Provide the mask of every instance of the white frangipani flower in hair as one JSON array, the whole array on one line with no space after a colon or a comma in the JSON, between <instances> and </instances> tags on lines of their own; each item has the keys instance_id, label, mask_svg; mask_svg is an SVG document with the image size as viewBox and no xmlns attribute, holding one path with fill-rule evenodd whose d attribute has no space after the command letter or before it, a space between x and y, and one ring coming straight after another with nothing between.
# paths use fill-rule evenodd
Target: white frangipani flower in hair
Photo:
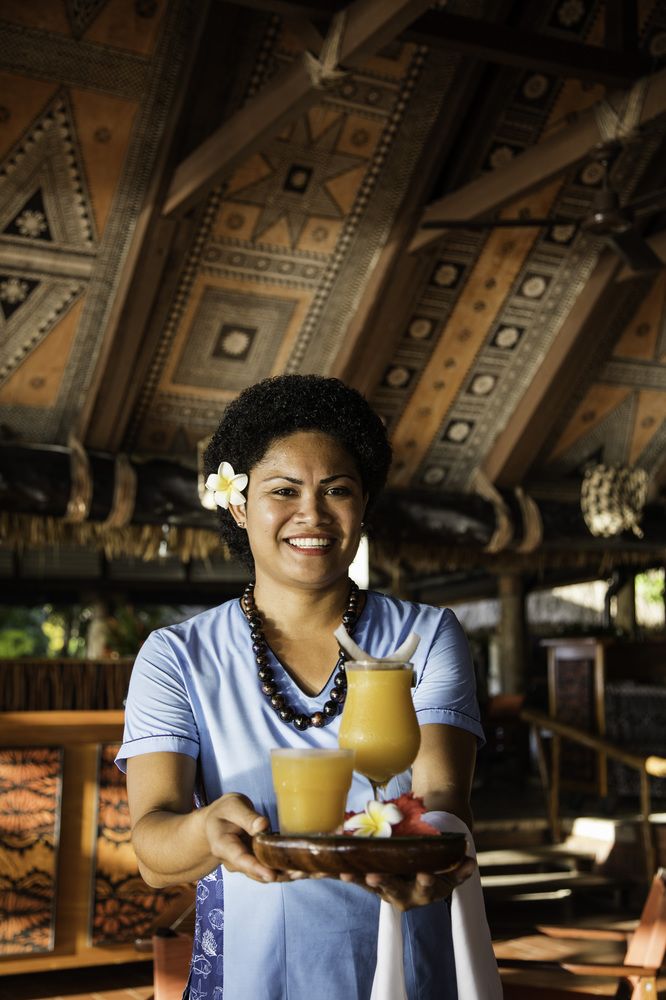
<instances>
[{"instance_id":1,"label":"white frangipani flower in hair","mask_svg":"<svg viewBox=\"0 0 666 1000\"><path fill-rule=\"evenodd\" d=\"M395 804L388 802L384 803L377 800L371 800L367 803L365 811L354 815L345 821L344 826L345 831L353 832L353 836L374 837L381 837L386 838L392 836L392 826L400 822L403 818L403 814Z\"/></svg>"},{"instance_id":2,"label":"white frangipani flower in hair","mask_svg":"<svg viewBox=\"0 0 666 1000\"><path fill-rule=\"evenodd\" d=\"M206 489L213 493L216 504L224 509L228 509L229 505L239 505L245 503L245 496L241 491L246 488L248 481L248 476L243 473L236 474L230 463L222 462L219 467L217 474L210 474L205 482Z\"/></svg>"}]
</instances>

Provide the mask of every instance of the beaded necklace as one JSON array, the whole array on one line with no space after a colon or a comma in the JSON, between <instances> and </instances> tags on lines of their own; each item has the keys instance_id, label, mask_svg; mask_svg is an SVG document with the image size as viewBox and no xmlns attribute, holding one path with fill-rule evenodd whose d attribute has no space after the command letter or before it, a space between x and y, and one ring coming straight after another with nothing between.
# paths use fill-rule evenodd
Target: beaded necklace
<instances>
[{"instance_id":1,"label":"beaded necklace","mask_svg":"<svg viewBox=\"0 0 666 1000\"><path fill-rule=\"evenodd\" d=\"M258 671L258 676L262 691L281 720L286 724L292 724L300 731L306 731L309 727L322 728L333 720L341 710L346 696L347 686L345 663L347 655L340 646L335 670L334 685L330 693L330 699L326 701L322 709L310 715L297 712L280 692L274 677L274 670L269 666L268 647L262 628L262 619L256 607L254 596L254 582L250 582L244 590L241 600L241 607L250 628L250 635ZM342 623L350 636L359 616L360 592L355 583L350 580L350 590L346 609L342 616Z\"/></svg>"}]
</instances>

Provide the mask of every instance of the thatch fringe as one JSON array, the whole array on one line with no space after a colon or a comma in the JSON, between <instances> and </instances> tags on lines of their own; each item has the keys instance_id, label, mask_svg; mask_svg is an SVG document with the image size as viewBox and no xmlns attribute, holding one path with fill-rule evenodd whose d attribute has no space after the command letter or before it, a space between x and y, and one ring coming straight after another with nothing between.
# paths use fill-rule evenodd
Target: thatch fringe
<instances>
[{"instance_id":1,"label":"thatch fringe","mask_svg":"<svg viewBox=\"0 0 666 1000\"><path fill-rule=\"evenodd\" d=\"M531 553L508 549L498 553L491 553L470 545L437 544L436 539L412 541L387 533L370 539L372 565L393 575L401 565L409 573L432 574L450 571L481 569L492 572L527 572L539 575L552 568L595 569L602 578L619 566L645 566L657 559L666 561L666 551L663 545L632 547L590 547L574 542L542 546ZM107 558L130 557L151 561L167 554L176 556L185 564L193 559L205 559L214 554L226 560L231 559L228 548L214 531L189 527L170 526L166 533L161 525L130 525L117 529L97 522L72 523L55 517L0 512L0 544L20 552L27 549L72 545L102 550Z\"/></svg>"},{"instance_id":2,"label":"thatch fringe","mask_svg":"<svg viewBox=\"0 0 666 1000\"><path fill-rule=\"evenodd\" d=\"M393 575L400 566L408 578L415 574L426 575L460 571L482 570L497 574L510 572L543 575L549 569L572 569L596 571L601 579L610 575L615 568L631 566L644 567L658 559L662 564L666 557L664 546L651 548L647 546L639 550L635 548L600 549L585 548L572 543L551 548L543 547L528 553L509 550L494 554L468 546L459 547L401 543L375 538L371 545L371 562L375 567Z\"/></svg>"},{"instance_id":3,"label":"thatch fringe","mask_svg":"<svg viewBox=\"0 0 666 1000\"><path fill-rule=\"evenodd\" d=\"M182 562L209 557L213 553L227 560L231 558L228 549L215 532L188 527L170 526L166 533L160 525L130 525L120 528L108 527L101 523L89 522L72 523L55 517L0 512L0 543L19 552L28 549L70 545L93 548L103 552L107 558L130 557L146 560L154 560L165 554L177 556Z\"/></svg>"},{"instance_id":4,"label":"thatch fringe","mask_svg":"<svg viewBox=\"0 0 666 1000\"><path fill-rule=\"evenodd\" d=\"M76 659L61 657L52 659L0 659L0 701L4 711L96 710L123 709L134 658L124 658L101 660Z\"/></svg>"}]
</instances>

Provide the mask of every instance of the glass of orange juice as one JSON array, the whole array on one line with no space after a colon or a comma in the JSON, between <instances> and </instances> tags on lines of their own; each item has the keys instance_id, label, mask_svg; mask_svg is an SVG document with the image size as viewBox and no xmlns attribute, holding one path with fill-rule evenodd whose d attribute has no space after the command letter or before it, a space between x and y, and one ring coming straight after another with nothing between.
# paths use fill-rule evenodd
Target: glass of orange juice
<instances>
[{"instance_id":1,"label":"glass of orange juice","mask_svg":"<svg viewBox=\"0 0 666 1000\"><path fill-rule=\"evenodd\" d=\"M355 769L370 780L376 799L379 790L392 777L408 768L416 757L420 744L420 731L411 695L413 664L374 660L370 661L347 661L346 668L348 689L341 720L339 735L339 746L355 751Z\"/></svg>"},{"instance_id":2,"label":"glass of orange juice","mask_svg":"<svg viewBox=\"0 0 666 1000\"><path fill-rule=\"evenodd\" d=\"M280 834L310 834L331 832L342 824L354 767L354 751L350 749L272 749L271 754L272 777L277 799Z\"/></svg>"}]
</instances>

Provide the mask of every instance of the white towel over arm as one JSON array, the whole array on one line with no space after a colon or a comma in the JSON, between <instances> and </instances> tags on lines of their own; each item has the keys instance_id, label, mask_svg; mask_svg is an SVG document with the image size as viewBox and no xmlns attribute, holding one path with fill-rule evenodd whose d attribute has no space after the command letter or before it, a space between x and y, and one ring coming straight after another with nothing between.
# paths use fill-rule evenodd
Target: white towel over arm
<instances>
[{"instance_id":1,"label":"white towel over arm","mask_svg":"<svg viewBox=\"0 0 666 1000\"><path fill-rule=\"evenodd\" d=\"M459 1000L502 1000L503 992L492 947L491 937L486 917L478 867L469 879L453 891L451 902L451 924L458 996ZM382 900L380 908L377 963L370 1000L407 1000L404 977L401 913L390 903ZM443 832L462 832L467 837L467 854L475 858L476 854L472 836L465 823L452 813L438 811L424 814L421 819Z\"/></svg>"}]
</instances>

